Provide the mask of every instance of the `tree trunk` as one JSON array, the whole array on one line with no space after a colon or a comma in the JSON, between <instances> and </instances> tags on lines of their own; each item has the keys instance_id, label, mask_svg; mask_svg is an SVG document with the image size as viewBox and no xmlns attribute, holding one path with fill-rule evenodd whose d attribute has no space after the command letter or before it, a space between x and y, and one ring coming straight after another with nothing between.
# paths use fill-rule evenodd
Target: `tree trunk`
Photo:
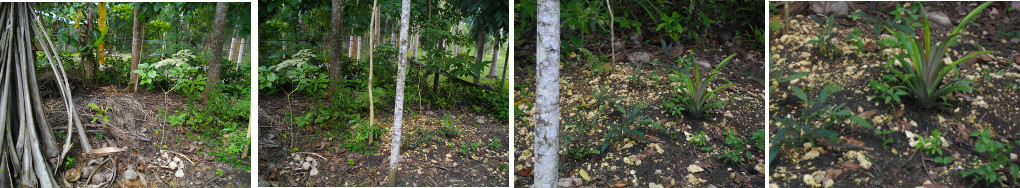
<instances>
[{"instance_id":1,"label":"tree trunk","mask_svg":"<svg viewBox=\"0 0 1020 188\"><path fill-rule=\"evenodd\" d=\"M139 16L141 7L134 7L133 14L132 42L131 45L132 53L131 58L130 73L130 80L131 86L135 92L137 92L138 78L139 80L138 74L133 71L138 69L141 58L141 46L143 42L141 36L145 33L142 33L142 25L140 15ZM136 6L141 6L141 3L137 3Z\"/></svg>"},{"instance_id":2,"label":"tree trunk","mask_svg":"<svg viewBox=\"0 0 1020 188\"><path fill-rule=\"evenodd\" d=\"M330 41L328 45L330 45L332 54L331 53L330 59L331 63L329 67L330 82L329 87L326 94L332 98L333 91L338 87L338 82L341 82L342 50L342 45L340 41L342 38L342 0L332 0L332 11L331 24L332 24Z\"/></svg>"},{"instance_id":3,"label":"tree trunk","mask_svg":"<svg viewBox=\"0 0 1020 188\"><path fill-rule=\"evenodd\" d=\"M560 6L558 0L539 0L537 4L537 37L538 45L536 49L536 58L537 62L535 112L535 134L534 153L535 157L534 180L536 188L549 188L557 186L558 178L558 164L560 109L558 105L559 97L559 85L560 19Z\"/></svg>"},{"instance_id":4,"label":"tree trunk","mask_svg":"<svg viewBox=\"0 0 1020 188\"><path fill-rule=\"evenodd\" d=\"M389 175L387 179L388 186L396 186L396 174L398 169L399 157L399 151L401 144L402 110L403 112L404 93L405 79L407 71L407 52L408 30L410 11L410 4L409 0L402 0L400 27L398 61L398 69L395 94L394 119L393 122L391 141L390 163Z\"/></svg>"},{"instance_id":5,"label":"tree trunk","mask_svg":"<svg viewBox=\"0 0 1020 188\"><path fill-rule=\"evenodd\" d=\"M494 36L493 34L494 40L492 48L492 60L489 67L489 71L487 77L493 78L497 78L498 77L496 68L498 65L498 53L500 45L500 36L497 32Z\"/></svg>"},{"instance_id":6,"label":"tree trunk","mask_svg":"<svg viewBox=\"0 0 1020 188\"><path fill-rule=\"evenodd\" d=\"M482 64L483 62L482 61L484 53L485 41L485 35L486 35L483 31L479 31L479 32L476 37L476 44L477 44L475 48L476 62L478 64ZM475 84L479 84L480 80L480 74L482 73L478 72L480 73L472 73L474 77L473 79L473 83Z\"/></svg>"},{"instance_id":7,"label":"tree trunk","mask_svg":"<svg viewBox=\"0 0 1020 188\"><path fill-rule=\"evenodd\" d=\"M223 41L226 28L226 16L228 9L228 3L222 2L216 3L216 8L213 31L210 37L211 47L211 55L208 66L207 73L207 84L202 97L206 100L211 92L217 92L220 79L221 64L223 52Z\"/></svg>"},{"instance_id":8,"label":"tree trunk","mask_svg":"<svg viewBox=\"0 0 1020 188\"><path fill-rule=\"evenodd\" d=\"M374 106L373 84L374 64L374 51L373 53L374 45L374 37L378 31L374 30L376 23L377 17L376 12L378 11L377 4L377 0L373 0L372 16L370 26L370 31L368 36L369 40L369 48L370 46L369 55L369 60L370 60L368 76L368 90L369 98L370 106L369 104L370 112L370 125L375 125Z\"/></svg>"},{"instance_id":9,"label":"tree trunk","mask_svg":"<svg viewBox=\"0 0 1020 188\"><path fill-rule=\"evenodd\" d=\"M91 8L85 8L84 13L84 18L80 22L79 43L79 47L82 48L94 44L91 42L94 42L91 37L93 28L92 25L93 14ZM92 79L95 75L95 64L94 53L93 55L94 50L91 49L79 54L79 57L83 64L84 68L85 77L88 79Z\"/></svg>"}]
</instances>

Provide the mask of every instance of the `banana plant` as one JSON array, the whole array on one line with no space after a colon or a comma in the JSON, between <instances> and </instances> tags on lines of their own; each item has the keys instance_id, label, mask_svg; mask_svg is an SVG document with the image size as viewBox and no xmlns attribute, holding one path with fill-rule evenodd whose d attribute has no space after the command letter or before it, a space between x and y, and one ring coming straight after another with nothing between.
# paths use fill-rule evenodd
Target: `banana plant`
<instances>
[{"instance_id":1,"label":"banana plant","mask_svg":"<svg viewBox=\"0 0 1020 188\"><path fill-rule=\"evenodd\" d=\"M959 80L955 82L942 83L948 74L958 69L958 65L977 55L995 53L994 51L982 51L970 53L948 64L943 63L949 48L957 41L963 28L978 16L992 2L986 2L971 11L943 41L933 45L927 15L922 7L922 12L924 16L922 41L916 41L914 36L908 36L905 31L894 32L888 28L898 40L899 48L903 49L905 53L897 54L894 58L890 58L887 64L886 69L893 73L899 82L903 84L920 107L929 108L938 106L943 107L950 106L945 101L946 95L952 92L972 92L971 81L967 80Z\"/></svg>"}]
</instances>

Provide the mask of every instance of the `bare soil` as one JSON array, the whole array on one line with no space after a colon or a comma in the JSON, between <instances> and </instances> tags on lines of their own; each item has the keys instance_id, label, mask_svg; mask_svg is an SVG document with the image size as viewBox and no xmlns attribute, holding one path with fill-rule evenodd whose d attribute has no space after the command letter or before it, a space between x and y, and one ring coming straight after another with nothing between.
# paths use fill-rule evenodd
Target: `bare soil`
<instances>
[{"instance_id":1,"label":"bare soil","mask_svg":"<svg viewBox=\"0 0 1020 188\"><path fill-rule=\"evenodd\" d=\"M376 109L377 123L386 127L386 131L371 146L374 153L362 154L341 148L342 137L329 134L329 125L308 125L300 127L290 122L287 112L299 115L314 102L329 103L295 95L288 104L285 95L260 97L260 151L259 159L260 171L259 177L261 186L338 186L342 187L361 186L382 186L389 171L390 132L388 127L392 124L392 111ZM508 123L504 120L477 114L461 107L450 109L435 109L408 103L404 111L402 144L400 166L398 173L398 186L509 186L507 161L508 157ZM461 126L459 138L429 137L422 135L423 130L436 130L445 114L459 118L454 121ZM312 177L311 170L302 169L298 162L309 159L313 159L319 173ZM463 144L469 147L471 143L479 143L477 148L463 154L457 152Z\"/></svg>"}]
</instances>

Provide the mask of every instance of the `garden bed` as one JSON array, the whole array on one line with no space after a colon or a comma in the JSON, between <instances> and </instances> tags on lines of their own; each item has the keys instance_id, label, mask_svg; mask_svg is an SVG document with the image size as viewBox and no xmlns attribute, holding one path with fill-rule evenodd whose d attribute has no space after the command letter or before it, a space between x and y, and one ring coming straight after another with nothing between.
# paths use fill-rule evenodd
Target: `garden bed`
<instances>
[{"instance_id":1,"label":"garden bed","mask_svg":"<svg viewBox=\"0 0 1020 188\"><path fill-rule=\"evenodd\" d=\"M954 61L970 51L991 50L998 53L979 56L961 64L959 77L954 73L946 80L967 78L974 81L972 93L951 92L948 102L952 107L941 109L926 109L918 107L910 98L903 98L903 103L884 104L883 98L878 98L869 83L891 73L884 67L893 51L874 43L879 38L871 34L871 25L863 20L839 19L828 28L813 15L792 14L781 34L774 32L770 39L771 63L773 77L791 75L797 72L807 72L806 76L788 83L769 81L775 89L770 95L770 135L774 134L780 124L775 120L780 117L789 117L804 107L788 87L805 87L810 96L825 84L842 86L842 90L832 94L829 100L837 104L846 103L843 108L862 118L879 130L892 131L886 134L877 134L874 130L844 122L829 128L839 133L839 140L824 140L773 150L778 156L770 162L770 180L774 186L786 187L829 186L841 187L967 185L986 185L965 177L960 173L988 163L988 153L978 152L975 147L978 140L972 133L988 129L992 139L1010 145L1018 139L1016 118L1020 116L1017 99L1017 86L1020 82L1020 61L1016 55L1020 52L1020 39L1004 34L1000 31L1017 31L1020 18L1001 13L1001 5L998 16L990 16L993 7L984 10L962 33L956 45L951 47L947 56ZM979 3L975 2L930 2L923 3L928 12L944 12L954 25L932 25L933 43L945 37L959 21ZM833 30L833 45L842 51L829 55L819 53L819 43L811 42L819 32ZM912 147L910 142L922 138L944 139L940 154L934 155ZM854 28L867 28L862 49L847 40ZM888 16L888 8L868 10L867 14ZM1016 178L1007 178L1005 184L990 184L1005 186L1015 184ZM936 157L949 157L948 163L936 162ZM934 130L942 133L940 138L931 136ZM894 3L909 8L912 3ZM998 170L1006 177L1010 176L1007 170ZM1003 151L1012 155L1016 150ZM781 19L774 16L772 23Z\"/></svg>"},{"instance_id":2,"label":"garden bed","mask_svg":"<svg viewBox=\"0 0 1020 188\"><path fill-rule=\"evenodd\" d=\"M681 47L664 50L660 46L646 45L629 45L616 51L621 55L640 53L649 53L651 62L621 61L614 63L580 60L580 54L563 53L560 81L561 145L560 150L560 185L639 187L658 185L680 186L757 187L764 183L764 151L756 145L765 143L763 138L756 143L751 137L755 132L764 131L764 97L763 93L764 65L760 51L745 51L746 46L736 46L729 44L722 48L709 48L686 50ZM698 118L671 114L663 104L672 96L679 83L669 81L668 77L675 76L676 58L695 55L699 62L716 65L731 54L739 54L720 73L710 86L717 87L727 83L736 84L717 93L724 107L710 112L710 118ZM526 186L533 184L533 147L534 136L533 105L535 84L533 60L527 55L534 50L533 40L518 47L515 94L515 157L515 185ZM608 144L605 150L593 153L583 151L599 150L610 125L625 120L624 113L614 109L621 107L631 110L639 104L647 105L633 116L644 116L666 129L634 126L633 130L643 132L644 137L630 137ZM727 131L735 131L735 136L746 141L747 152L738 155L744 160L733 164L716 157L734 150L725 143ZM695 136L702 131L708 139L705 146L695 144L688 139ZM617 102L601 102L596 95L605 95L609 98L626 97ZM608 45L603 45L596 55L609 55ZM601 115L594 115L600 105L610 109ZM598 119L594 122L582 123L582 119ZM730 43L711 40L710 44ZM711 70L702 69L703 76ZM603 88L605 92L594 92Z\"/></svg>"}]
</instances>

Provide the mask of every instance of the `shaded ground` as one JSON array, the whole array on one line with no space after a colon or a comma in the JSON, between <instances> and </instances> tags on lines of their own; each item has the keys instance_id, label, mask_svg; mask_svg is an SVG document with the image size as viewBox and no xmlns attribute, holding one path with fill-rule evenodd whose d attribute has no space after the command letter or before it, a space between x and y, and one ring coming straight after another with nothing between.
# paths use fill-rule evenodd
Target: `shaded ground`
<instances>
[{"instance_id":1,"label":"shaded ground","mask_svg":"<svg viewBox=\"0 0 1020 188\"><path fill-rule=\"evenodd\" d=\"M100 86L72 82L80 87L72 88L76 107L82 121L86 124L87 136L93 148L114 147L125 148L125 151L100 157L85 157L77 143L78 135L72 135L75 145L68 153L68 157L76 159L70 164L62 164L58 171L58 183L67 187L102 186L155 187L247 187L250 181L250 172L237 169L217 160L215 156L207 155L213 150L199 135L179 126L170 126L165 120L157 118L160 110L173 111L182 108L184 99L174 94L165 95L161 92L152 92L142 91L135 93L117 86ZM56 85L46 86L53 83L42 78L40 90L47 115L47 121L58 134L58 142L63 143L66 136L67 117L62 97L54 91ZM108 114L111 123L99 124L90 123L96 111L87 106L88 102L110 108ZM184 175L178 178L168 165L174 158L180 158ZM129 169L137 172L137 179L130 181L125 180L125 174ZM241 165L247 166L250 159L246 157L238 160L245 161ZM242 126L248 122L239 122ZM96 171L95 175L89 172Z\"/></svg>"},{"instance_id":2,"label":"shaded ground","mask_svg":"<svg viewBox=\"0 0 1020 188\"><path fill-rule=\"evenodd\" d=\"M724 162L715 156L728 151L723 133L731 130L736 131L737 136L748 140L754 132L764 129L764 64L761 51L745 51L746 46L733 46L720 39L710 41L711 46L727 46L722 48L704 48L692 51L699 60L714 66L729 55L737 52L737 60L726 65L711 86L715 87L728 83L737 84L717 93L725 108L711 112L713 117L708 119L697 119L683 115L671 115L663 105L679 85L667 80L678 56L688 53L684 46L664 50L660 46L628 44L616 52L621 55L621 61L614 63L607 63L602 67L612 67L605 73L595 73L589 67L597 62L579 61L573 58L577 55L565 54L561 61L561 135L573 135L573 140L560 147L560 178L569 185L604 187L610 186L625 187L642 187L657 184L670 187L699 186L740 187L757 187L764 184L764 152L749 142L748 151L753 158L736 164ZM533 62L534 40L517 47L515 87L515 107L518 113L515 118L515 176L515 183L520 187L533 185L533 109L535 73ZM620 121L622 113L609 110L591 130L565 124L573 123L570 117L582 116L596 110L593 90L605 86L610 96L627 98L615 104L629 107L640 103L649 106L638 113L664 126L665 130L639 128L647 137L627 140L611 144L603 153L576 157L569 150L573 148L598 149L610 121ZM688 139L703 130L709 138L708 145L712 151L702 151ZM653 61L639 63L622 60L624 55L635 52L648 52ZM608 45L590 46L596 54L609 56L610 49ZM693 166L699 167L703 170L688 170ZM585 41L598 41L603 39L590 38ZM708 72L703 68L703 75Z\"/></svg>"},{"instance_id":3,"label":"shaded ground","mask_svg":"<svg viewBox=\"0 0 1020 188\"><path fill-rule=\"evenodd\" d=\"M795 15L782 35L772 35L770 50L772 55L773 71L788 75L794 72L810 72L808 76L790 83L789 86L807 87L820 87L827 83L839 84L845 89L834 94L829 100L847 103L845 108L881 129L895 131L888 135L893 141L884 149L881 136L868 129L842 124L832 129L840 132L841 143L818 142L819 144L783 148L770 164L770 181L774 186L789 187L823 186L830 178L834 187L876 187L880 186L909 187L925 184L958 186L969 185L982 185L962 176L961 171L975 168L988 162L985 155L974 151L974 137L968 136L972 132L990 127L993 140L1006 139L1001 141L1010 143L1017 140L1018 95L1017 86L1020 81L1020 60L1015 59L1020 51L1020 39L996 34L998 30L1017 31L1020 21L1018 17L1002 14L993 18L989 15L990 7L966 29L959 41L949 52L948 57L955 60L968 51L991 50L999 52L962 64L962 77L976 81L973 94L953 93L949 103L953 105L952 109L928 110L917 108L906 98L904 104L894 107L878 103L868 82L888 73L883 67L892 50L878 48L859 53L853 52L854 46L841 42L834 42L844 53L828 56L819 55L815 44L808 43L816 33L824 30L821 25L805 15ZM911 140L907 134L928 137L932 130L940 130L949 147L942 147L944 155L952 158L952 163L944 165L935 162L932 155L924 154L908 145ZM784 117L801 106L786 88L771 94L770 117ZM924 4L929 12L945 12L955 23L979 3L939 2ZM843 20L835 28L836 40L841 41L851 32L851 27L871 27L865 23ZM940 41L953 26L933 26L933 31ZM1006 184L993 186L1015 185L1016 180L1008 180ZM779 123L771 123L770 131L774 131ZM819 153L817 157L806 155L809 153ZM804 180L808 175L815 182ZM858 152L866 159L859 160Z\"/></svg>"},{"instance_id":4,"label":"shaded ground","mask_svg":"<svg viewBox=\"0 0 1020 188\"><path fill-rule=\"evenodd\" d=\"M293 98L289 106L285 95L264 97L260 98L260 160L260 184L266 186L381 186L388 173L390 132L388 128L392 124L392 111L376 109L378 124L388 127L372 147L376 154L363 154L346 150L340 146L342 137L329 133L327 125L308 125L300 127L290 122L287 112L298 114L309 108L312 99L299 97ZM409 104L405 107L401 155L398 186L510 186L506 176L509 172L507 164L507 122L503 120L476 114L460 107L452 110L421 108L416 104ZM460 135L456 137L444 137L424 132L437 130L446 115L456 118L449 119L459 125ZM301 168L305 160L314 165L308 169ZM318 172L312 176L312 167Z\"/></svg>"}]
</instances>

